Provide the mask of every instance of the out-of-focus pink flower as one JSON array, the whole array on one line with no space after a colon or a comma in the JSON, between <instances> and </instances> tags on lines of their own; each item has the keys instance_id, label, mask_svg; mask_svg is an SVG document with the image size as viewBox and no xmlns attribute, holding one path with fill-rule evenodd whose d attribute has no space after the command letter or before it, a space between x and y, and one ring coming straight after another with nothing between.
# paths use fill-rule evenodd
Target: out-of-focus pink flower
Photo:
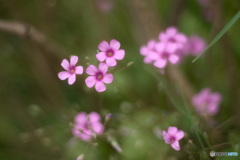
<instances>
[{"instance_id":1,"label":"out-of-focus pink flower","mask_svg":"<svg viewBox=\"0 0 240 160\"><path fill-rule=\"evenodd\" d=\"M169 126L167 133L164 129L163 132L163 137L165 141L167 144L171 144L172 148L176 150L177 151L181 150L180 149L179 140L181 140L184 136L184 132L181 130L179 130L175 127L170 126L170 128Z\"/></svg>"},{"instance_id":2,"label":"out-of-focus pink flower","mask_svg":"<svg viewBox=\"0 0 240 160\"><path fill-rule=\"evenodd\" d=\"M201 7L201 11L202 13L205 17L207 21L212 22L214 18L214 13L211 7L211 1L209 0L198 0L199 3Z\"/></svg>"},{"instance_id":3,"label":"out-of-focus pink flower","mask_svg":"<svg viewBox=\"0 0 240 160\"><path fill-rule=\"evenodd\" d=\"M109 66L116 66L117 64L116 60L121 60L123 59L125 55L125 51L122 49L120 49L120 42L114 39L113 38L110 42L110 45L109 43L105 41L101 42L98 46L99 50L102 50L96 56L96 57L100 62L104 62L102 61L106 60L106 64Z\"/></svg>"},{"instance_id":4,"label":"out-of-focus pink flower","mask_svg":"<svg viewBox=\"0 0 240 160\"><path fill-rule=\"evenodd\" d=\"M112 0L96 0L97 7L103 12L106 13L110 12L113 8L114 6L114 1Z\"/></svg>"},{"instance_id":5,"label":"out-of-focus pink flower","mask_svg":"<svg viewBox=\"0 0 240 160\"><path fill-rule=\"evenodd\" d=\"M153 54L151 54L151 58L155 60L154 61L153 65L156 67L161 69L165 67L166 66L168 61L173 64L176 64L179 60L179 56L176 55L175 52L177 48L177 45L174 43L167 42L169 43L164 42L160 42L155 45L155 50L156 48L157 53Z\"/></svg>"},{"instance_id":6,"label":"out-of-focus pink flower","mask_svg":"<svg viewBox=\"0 0 240 160\"><path fill-rule=\"evenodd\" d=\"M108 69L108 65L107 65L104 63L99 63L98 69L93 65L88 66L87 70L86 68L86 73L90 75L90 76L85 79L85 82L88 87L91 88L95 85L95 88L97 92L102 92L106 90L106 85L105 87L104 83L110 84L108 83L112 83L113 79L113 75L110 73L106 73Z\"/></svg>"},{"instance_id":7,"label":"out-of-focus pink flower","mask_svg":"<svg viewBox=\"0 0 240 160\"><path fill-rule=\"evenodd\" d=\"M83 160L84 154L83 156L82 154L78 156L76 160Z\"/></svg>"},{"instance_id":8,"label":"out-of-focus pink flower","mask_svg":"<svg viewBox=\"0 0 240 160\"><path fill-rule=\"evenodd\" d=\"M68 84L71 85L76 81L76 74L82 74L83 72L83 67L81 66L74 66L76 65L78 61L78 57L76 56L72 56L70 60L70 65L69 62L65 59L63 60L61 64L61 66L67 71L63 71L58 73L58 77L62 80L64 80L68 78Z\"/></svg>"},{"instance_id":9,"label":"out-of-focus pink flower","mask_svg":"<svg viewBox=\"0 0 240 160\"><path fill-rule=\"evenodd\" d=\"M197 56L201 53L203 52L206 47L206 43L204 39L203 39L197 35L193 35L189 37L183 48L177 50L177 51L174 53L180 57L180 60L183 60L185 56L192 55Z\"/></svg>"},{"instance_id":10,"label":"out-of-focus pink flower","mask_svg":"<svg viewBox=\"0 0 240 160\"><path fill-rule=\"evenodd\" d=\"M206 47L206 43L205 40L200 37L196 35L193 35L189 37L188 40L186 48L187 46L187 52L190 54L197 56L201 53L203 52Z\"/></svg>"},{"instance_id":11,"label":"out-of-focus pink flower","mask_svg":"<svg viewBox=\"0 0 240 160\"><path fill-rule=\"evenodd\" d=\"M155 40L150 40L147 45L148 46L142 46L140 49L140 54L144 56L145 56L144 59L144 63L148 64L153 62L154 59L153 58L152 54L156 54L155 46L156 42Z\"/></svg>"},{"instance_id":12,"label":"out-of-focus pink flower","mask_svg":"<svg viewBox=\"0 0 240 160\"><path fill-rule=\"evenodd\" d=\"M198 0L198 2L201 6L205 7L209 6L211 2L209 1L211 0Z\"/></svg>"},{"instance_id":13,"label":"out-of-focus pink flower","mask_svg":"<svg viewBox=\"0 0 240 160\"><path fill-rule=\"evenodd\" d=\"M166 43L170 42L176 45L177 47L177 49L182 49L187 41L187 37L183 34L178 32L178 29L175 27L170 27L166 29L166 32L162 32L159 34L159 38L160 42L166 42Z\"/></svg>"},{"instance_id":14,"label":"out-of-focus pink flower","mask_svg":"<svg viewBox=\"0 0 240 160\"><path fill-rule=\"evenodd\" d=\"M211 93L211 90L208 88L204 88L200 93L193 96L192 101L193 104L196 109L196 110L200 115L207 114L212 116L216 114L217 113L219 109L219 105L222 99L220 94L218 93Z\"/></svg>"},{"instance_id":15,"label":"out-of-focus pink flower","mask_svg":"<svg viewBox=\"0 0 240 160\"><path fill-rule=\"evenodd\" d=\"M101 118L99 114L95 112L91 112L88 116L85 112L80 112L80 113L76 115L75 120L74 127L72 131L73 134L81 139L85 141L89 141L94 135L94 134L98 135L102 133L104 128L102 123L100 122Z\"/></svg>"}]
</instances>

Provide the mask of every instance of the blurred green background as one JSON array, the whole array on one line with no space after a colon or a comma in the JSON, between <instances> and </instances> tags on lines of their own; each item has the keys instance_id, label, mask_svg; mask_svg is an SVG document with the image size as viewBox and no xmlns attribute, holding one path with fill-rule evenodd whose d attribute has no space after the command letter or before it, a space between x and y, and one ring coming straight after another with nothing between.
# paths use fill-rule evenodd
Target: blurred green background
<instances>
[{"instance_id":1,"label":"blurred green background","mask_svg":"<svg viewBox=\"0 0 240 160\"><path fill-rule=\"evenodd\" d=\"M192 128L192 124L182 115L177 111L172 100L181 107L182 103L178 101L179 95L178 88L169 86L161 81L163 76L152 66L143 63L143 58L139 52L140 47L150 39L158 37L159 32L173 25L188 36L197 34L209 42L237 12L240 8L240 0L209 0L209 5L204 7L195 0L57 0L0 0L0 151L0 159L13 160L69 160L74 159L86 149L87 143L73 137L71 130L74 117L77 113L83 111L88 113L94 111L101 113L103 122L105 114L112 113L112 118L107 125L106 132L112 135L122 148L123 152L117 153L103 135L96 140L97 146L91 145L84 159L95 160L147 160L203 159L203 151ZM215 128L205 124L211 123L197 115L189 102L191 113L194 121L201 130L202 134L217 151L234 151L240 153L240 98L240 73L240 53L239 36L240 21L238 21L204 56L192 64L193 56L186 57L182 63L177 66L188 83L195 93L207 87L222 94L223 98L219 113L210 120L216 125ZM64 58L69 59L70 55L75 55L79 56L79 63L86 69L88 63L96 65L97 61L95 57L98 44L104 40L109 41L114 38L119 41L126 54L124 60L118 62L117 70L124 67L131 61L133 65L124 70L114 73L114 80L112 84L107 85L107 91L101 94L97 93L94 88L88 89L84 81L87 76L78 76L74 85L69 86L66 81L59 80L57 76L58 72L62 71L61 62ZM168 126L177 126L188 134L181 142L181 151L177 152L162 140L161 133L162 129L166 130ZM11 22L18 22L25 27L24 34L18 34L1 28L2 23L10 23L10 28L18 25ZM34 28L47 38L39 43L35 39L28 35ZM171 84L178 86L178 79L172 79L166 75L166 79ZM165 90L173 90L173 95L166 94ZM205 149L209 152L209 145L204 141ZM205 12L211 12L212 16L207 18ZM184 92L184 88L180 88L181 92Z\"/></svg>"}]
</instances>

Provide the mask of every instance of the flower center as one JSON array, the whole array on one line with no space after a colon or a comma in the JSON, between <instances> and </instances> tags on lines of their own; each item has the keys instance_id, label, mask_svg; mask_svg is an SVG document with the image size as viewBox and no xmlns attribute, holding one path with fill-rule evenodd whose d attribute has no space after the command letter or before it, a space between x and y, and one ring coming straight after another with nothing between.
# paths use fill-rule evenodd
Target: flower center
<instances>
[{"instance_id":1,"label":"flower center","mask_svg":"<svg viewBox=\"0 0 240 160\"><path fill-rule=\"evenodd\" d=\"M169 39L169 42L174 42L172 43L176 42L176 39L172 37Z\"/></svg>"},{"instance_id":2,"label":"flower center","mask_svg":"<svg viewBox=\"0 0 240 160\"><path fill-rule=\"evenodd\" d=\"M98 80L102 80L103 78L103 74L100 72L96 74L97 81Z\"/></svg>"},{"instance_id":3,"label":"flower center","mask_svg":"<svg viewBox=\"0 0 240 160\"><path fill-rule=\"evenodd\" d=\"M164 59L168 59L169 57L169 53L167 52L163 52L165 53L162 53L161 57Z\"/></svg>"},{"instance_id":4,"label":"flower center","mask_svg":"<svg viewBox=\"0 0 240 160\"><path fill-rule=\"evenodd\" d=\"M112 57L113 56L113 52L114 51L110 50L108 51L107 52L107 57Z\"/></svg>"},{"instance_id":5,"label":"flower center","mask_svg":"<svg viewBox=\"0 0 240 160\"><path fill-rule=\"evenodd\" d=\"M86 122L83 126L83 128L87 130L88 128L89 130L89 127L87 123Z\"/></svg>"},{"instance_id":6,"label":"flower center","mask_svg":"<svg viewBox=\"0 0 240 160\"><path fill-rule=\"evenodd\" d=\"M75 66L71 66L69 70L71 74L74 74L75 72Z\"/></svg>"},{"instance_id":7,"label":"flower center","mask_svg":"<svg viewBox=\"0 0 240 160\"><path fill-rule=\"evenodd\" d=\"M171 144L176 140L175 137L170 137L167 141Z\"/></svg>"}]
</instances>

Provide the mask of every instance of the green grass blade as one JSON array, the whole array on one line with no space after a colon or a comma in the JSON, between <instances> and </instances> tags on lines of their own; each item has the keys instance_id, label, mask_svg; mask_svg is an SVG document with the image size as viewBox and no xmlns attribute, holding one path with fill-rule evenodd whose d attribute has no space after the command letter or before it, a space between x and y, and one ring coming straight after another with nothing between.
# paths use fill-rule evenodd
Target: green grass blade
<instances>
[{"instance_id":1,"label":"green grass blade","mask_svg":"<svg viewBox=\"0 0 240 160\"><path fill-rule=\"evenodd\" d=\"M210 48L226 33L230 28L240 17L240 12L239 10L236 14L230 21L221 31L210 43L204 51L191 62L194 62L201 56Z\"/></svg>"}]
</instances>

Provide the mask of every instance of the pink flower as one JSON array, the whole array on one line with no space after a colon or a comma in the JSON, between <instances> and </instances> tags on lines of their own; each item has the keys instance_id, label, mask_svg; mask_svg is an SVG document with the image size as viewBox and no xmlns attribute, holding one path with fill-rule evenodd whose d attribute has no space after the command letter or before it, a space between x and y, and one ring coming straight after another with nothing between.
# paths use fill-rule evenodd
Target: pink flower
<instances>
[{"instance_id":1,"label":"pink flower","mask_svg":"<svg viewBox=\"0 0 240 160\"><path fill-rule=\"evenodd\" d=\"M174 43L177 47L177 49L179 49L183 48L185 44L187 41L187 37L183 34L178 32L177 28L175 27L170 27L166 29L166 32L162 32L159 34L159 38L160 42L169 42Z\"/></svg>"},{"instance_id":2,"label":"pink flower","mask_svg":"<svg viewBox=\"0 0 240 160\"><path fill-rule=\"evenodd\" d=\"M180 58L181 59L183 59L185 56L190 55L198 56L199 54L203 52L206 47L206 42L200 37L196 35L193 35L189 37L183 48L177 50L176 53Z\"/></svg>"},{"instance_id":3,"label":"pink flower","mask_svg":"<svg viewBox=\"0 0 240 160\"><path fill-rule=\"evenodd\" d=\"M113 79L113 75L110 73L106 73L108 69L108 65L107 65L104 63L100 63L98 67L98 70L94 65L90 65L86 70L86 73L90 75L90 76L85 79L85 82L88 87L91 88L95 85L95 88L97 92L102 92L106 90L106 86L103 84L105 83L109 84L112 83Z\"/></svg>"},{"instance_id":4,"label":"pink flower","mask_svg":"<svg viewBox=\"0 0 240 160\"><path fill-rule=\"evenodd\" d=\"M155 48L157 52L155 54L151 54L151 58L155 60L154 61L153 65L156 67L161 69L165 67L166 66L168 61L173 64L176 64L179 60L179 56L176 55L175 52L177 48L177 46L173 43L160 42L155 45Z\"/></svg>"},{"instance_id":5,"label":"pink flower","mask_svg":"<svg viewBox=\"0 0 240 160\"><path fill-rule=\"evenodd\" d=\"M198 94L193 96L192 101L193 104L196 109L196 110L200 115L207 114L211 115L211 116L215 115L218 111L219 109L219 105L221 101L221 95L218 93L211 93L210 89L206 88L205 88Z\"/></svg>"},{"instance_id":6,"label":"pink flower","mask_svg":"<svg viewBox=\"0 0 240 160\"><path fill-rule=\"evenodd\" d=\"M58 77L62 80L64 80L68 78L68 84L71 85L76 81L76 74L82 74L83 72L83 67L81 66L76 66L75 68L75 64L76 65L78 61L78 57L76 56L72 56L70 60L70 65L69 62L65 59L63 60L61 64L61 66L67 71L63 71L58 73Z\"/></svg>"},{"instance_id":7,"label":"pink flower","mask_svg":"<svg viewBox=\"0 0 240 160\"><path fill-rule=\"evenodd\" d=\"M189 37L187 44L187 51L188 53L196 56L203 52L206 47L206 42L200 37L196 35L193 35Z\"/></svg>"},{"instance_id":8,"label":"pink flower","mask_svg":"<svg viewBox=\"0 0 240 160\"><path fill-rule=\"evenodd\" d=\"M153 62L154 58L154 56L153 58L154 54L156 54L155 46L156 42L155 40L150 40L147 45L148 46L142 46L140 49L140 54L144 56L145 56L144 59L144 63L148 64Z\"/></svg>"},{"instance_id":9,"label":"pink flower","mask_svg":"<svg viewBox=\"0 0 240 160\"><path fill-rule=\"evenodd\" d=\"M84 154L83 156L82 154L78 156L76 160L83 160Z\"/></svg>"},{"instance_id":10,"label":"pink flower","mask_svg":"<svg viewBox=\"0 0 240 160\"><path fill-rule=\"evenodd\" d=\"M97 6L102 12L106 13L110 12L113 8L114 6L114 2L111 0L96 0Z\"/></svg>"},{"instance_id":11,"label":"pink flower","mask_svg":"<svg viewBox=\"0 0 240 160\"><path fill-rule=\"evenodd\" d=\"M73 134L81 139L85 141L90 141L91 139L94 135L95 134L99 135L100 134L103 132L103 128L104 128L102 123L100 122L101 118L99 114L95 112L91 112L88 116L85 112L80 112L80 113L76 115L75 120L74 127L72 131Z\"/></svg>"},{"instance_id":12,"label":"pink flower","mask_svg":"<svg viewBox=\"0 0 240 160\"><path fill-rule=\"evenodd\" d=\"M199 4L205 7L209 6L211 2L210 0L198 0Z\"/></svg>"},{"instance_id":13,"label":"pink flower","mask_svg":"<svg viewBox=\"0 0 240 160\"><path fill-rule=\"evenodd\" d=\"M179 130L175 127L171 127L171 125L168 129L168 131L167 133L164 129L163 132L163 137L165 141L167 144L171 144L172 148L176 150L177 151L181 150L180 149L179 140L183 138L184 136L184 132L181 130Z\"/></svg>"},{"instance_id":14,"label":"pink flower","mask_svg":"<svg viewBox=\"0 0 240 160\"><path fill-rule=\"evenodd\" d=\"M110 45L109 43L105 41L101 42L98 46L99 50L102 50L96 56L96 57L100 62L104 62L102 61L106 60L106 64L109 66L116 66L117 63L116 60L121 60L123 59L125 55L125 51L122 49L119 50L120 46L120 42L114 39L113 38L110 42Z\"/></svg>"}]
</instances>

